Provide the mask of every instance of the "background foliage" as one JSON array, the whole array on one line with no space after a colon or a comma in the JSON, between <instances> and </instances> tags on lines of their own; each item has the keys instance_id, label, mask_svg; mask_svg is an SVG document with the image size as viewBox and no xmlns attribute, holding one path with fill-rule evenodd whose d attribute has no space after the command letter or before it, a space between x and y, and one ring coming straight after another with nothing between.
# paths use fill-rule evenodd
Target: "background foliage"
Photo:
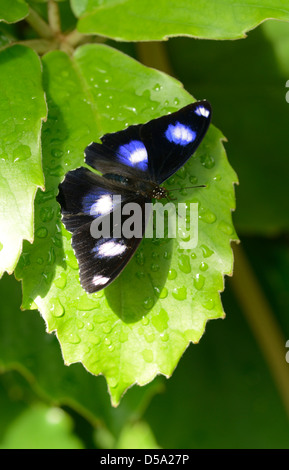
<instances>
[{"instance_id":1,"label":"background foliage","mask_svg":"<svg viewBox=\"0 0 289 470\"><path fill-rule=\"evenodd\" d=\"M6 273L1 279L0 352L0 445L5 448L23 447L74 448L90 447L113 448L163 448L288 447L289 382L285 343L288 336L288 254L287 135L288 111L287 92L289 40L289 12L284 1L243 2L229 1L204 7L202 3L189 1L146 3L131 0L47 1L0 0L1 30L0 72L1 88L1 271L15 272L22 285ZM230 220L230 211L234 206L232 182L237 178L228 164L220 143L221 133L213 127L192 165L175 180L183 187L197 175L211 183L208 195L182 193L180 197L196 197L202 206L200 226L207 241L213 238L218 257L204 259L206 248L187 259L187 254L175 248L174 270L166 271L171 288L155 273L154 294L146 293L144 307L149 312L116 331L104 296L91 300L78 291L77 265L70 249L70 237L59 222L58 208L54 201L58 185L67 170L81 164L83 150L91 135L119 129L120 123L144 121L182 106L191 99L178 82L144 66L149 65L179 79L196 98L208 98L214 110L213 122L227 138L226 151L241 183L236 189L237 210L232 218L242 243L235 251L234 278L227 280L221 303L227 315L225 321L209 322L200 344L188 347L171 379L158 377L147 385L129 389L118 407L112 409L105 379L88 374L81 364L64 365L57 337L46 334L43 320L33 308L40 309L49 330L56 329L66 363L81 360L92 373L105 372L113 403L117 403L124 389L135 381L142 384L152 380L157 371L170 375L190 340L197 341L203 333L206 320L223 316L218 293L223 287L221 274L230 273L232 260L228 241L236 236ZM104 335L97 352L103 359L109 350L114 362L120 355L117 344L134 357L133 367L124 368L117 381L110 362L93 363L89 350L100 330ZM193 329L189 322L177 328L179 304L186 311L205 312ZM129 282L135 270L147 273L146 252L142 251L121 282ZM133 339L137 331L146 330L141 364ZM190 304L181 286L191 283L200 294ZM156 245L153 273L162 254L162 269L166 269L166 254ZM240 41L229 41L241 37L267 18L286 20L266 22ZM209 265L197 278L196 260ZM125 312L133 316L135 308L128 296ZM216 193L212 184L217 175L223 197ZM170 37L169 41L131 43L122 41L162 40ZM162 308L154 311L155 293ZM194 41L194 37L227 41ZM109 103L119 103L117 116ZM121 55L119 49L144 65ZM115 290L107 298L112 302L117 294ZM197 282L207 282L205 292ZM155 329L144 330L151 323Z\"/></svg>"}]
</instances>

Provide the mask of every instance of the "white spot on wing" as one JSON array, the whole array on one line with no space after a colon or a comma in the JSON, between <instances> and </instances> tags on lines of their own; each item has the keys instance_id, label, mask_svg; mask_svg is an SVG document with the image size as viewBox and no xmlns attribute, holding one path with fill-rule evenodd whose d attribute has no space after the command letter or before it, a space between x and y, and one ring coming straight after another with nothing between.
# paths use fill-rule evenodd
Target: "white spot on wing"
<instances>
[{"instance_id":1,"label":"white spot on wing","mask_svg":"<svg viewBox=\"0 0 289 470\"><path fill-rule=\"evenodd\" d=\"M190 128L190 127L180 123L181 122L176 122L175 125L171 124L170 123L165 133L166 138L171 142L184 146L194 141L196 137L196 132Z\"/></svg>"},{"instance_id":2,"label":"white spot on wing","mask_svg":"<svg viewBox=\"0 0 289 470\"><path fill-rule=\"evenodd\" d=\"M202 117L208 118L210 114L210 111L203 106L202 105L198 106L195 110L195 113L200 116L204 116Z\"/></svg>"},{"instance_id":3,"label":"white spot on wing","mask_svg":"<svg viewBox=\"0 0 289 470\"><path fill-rule=\"evenodd\" d=\"M113 207L113 204L111 195L106 194L101 196L100 196L97 201L93 204L92 205L90 211L90 215L104 215L110 213Z\"/></svg>"},{"instance_id":4,"label":"white spot on wing","mask_svg":"<svg viewBox=\"0 0 289 470\"><path fill-rule=\"evenodd\" d=\"M143 148L139 148L132 152L130 156L130 160L132 164L136 164L145 161L147 161L148 155L147 157L147 152L145 147L141 147Z\"/></svg>"},{"instance_id":5,"label":"white spot on wing","mask_svg":"<svg viewBox=\"0 0 289 470\"><path fill-rule=\"evenodd\" d=\"M121 254L126 250L126 246L124 245L111 240L102 244L98 249L97 252L99 256L108 257L117 256Z\"/></svg>"},{"instance_id":6,"label":"white spot on wing","mask_svg":"<svg viewBox=\"0 0 289 470\"><path fill-rule=\"evenodd\" d=\"M118 156L121 162L125 164L129 164L131 166L136 166L140 169L144 171L147 169L148 157L147 151L145 146L142 141L137 140L133 140L120 146L118 150Z\"/></svg>"},{"instance_id":7,"label":"white spot on wing","mask_svg":"<svg viewBox=\"0 0 289 470\"><path fill-rule=\"evenodd\" d=\"M107 283L107 282L111 279L104 276L99 275L95 275L92 280L92 283L96 286L103 285Z\"/></svg>"}]
</instances>

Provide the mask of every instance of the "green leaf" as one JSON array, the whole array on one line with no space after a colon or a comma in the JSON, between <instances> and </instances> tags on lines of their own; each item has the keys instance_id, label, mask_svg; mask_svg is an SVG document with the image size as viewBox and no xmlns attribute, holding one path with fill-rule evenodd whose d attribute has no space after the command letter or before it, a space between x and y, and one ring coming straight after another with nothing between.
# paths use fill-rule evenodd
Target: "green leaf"
<instances>
[{"instance_id":1,"label":"green leaf","mask_svg":"<svg viewBox=\"0 0 289 470\"><path fill-rule=\"evenodd\" d=\"M38 194L35 207L36 239L32 246L27 244L17 269L17 277L23 280L24 308L37 307L45 319L49 331L56 330L66 364L81 361L92 374L104 374L108 382L113 404L117 404L123 392L134 383L146 384L158 374L170 375L190 341L197 342L203 334L207 319L224 317L218 291L223 290L223 275L232 272L232 256L230 241L236 237L231 218L231 210L235 207L233 186L236 176L227 161L222 144L222 134L212 126L200 148L188 164L169 180L168 187L186 188L200 182L208 187L193 190L183 189L178 194L178 201L199 203L199 244L193 252L180 247L181 237L174 240L158 240L144 239L137 253L118 279L107 290L88 296L79 284L78 265L71 247L71 236L60 223L59 207L55 200L58 185L67 171L83 164L83 151L87 144L105 133L119 130L129 124L144 122L185 105L193 100L177 81L157 71L146 67L117 51L102 45L87 45L78 49L72 59L60 51L44 56L44 80L49 109L48 119L43 129L43 162L47 192Z\"/></svg>"},{"instance_id":2,"label":"green leaf","mask_svg":"<svg viewBox=\"0 0 289 470\"><path fill-rule=\"evenodd\" d=\"M27 4L24 0L13 0L13 3L9 0L0 0L0 21L4 21L8 23L14 23L21 20L22 19L28 14L29 10L29 8Z\"/></svg>"},{"instance_id":3,"label":"green leaf","mask_svg":"<svg viewBox=\"0 0 289 470\"><path fill-rule=\"evenodd\" d=\"M20 46L13 46L0 52L0 65L1 69L0 80L1 97L0 102L0 161L1 165L0 186L1 207L0 212L0 223L1 227L0 240L0 277L4 270L12 272L18 260L21 251L23 239L33 241L33 204L36 191L38 187L43 187L44 183L41 162L40 136L42 121L46 114L46 105L41 80L41 64L37 55L30 49Z\"/></svg>"},{"instance_id":4,"label":"green leaf","mask_svg":"<svg viewBox=\"0 0 289 470\"><path fill-rule=\"evenodd\" d=\"M78 28L81 33L93 33L120 40L132 41L151 40L161 40L171 36L187 35L200 38L213 39L234 39L244 37L246 32L254 28L266 19L272 18L289 21L289 15L288 2L284 0L264 0L256 4L256 0L246 0L241 3L234 0L228 0L220 2L200 2L188 0L161 1L150 0L143 2L136 0L71 0L74 13L80 17Z\"/></svg>"},{"instance_id":5,"label":"green leaf","mask_svg":"<svg viewBox=\"0 0 289 470\"><path fill-rule=\"evenodd\" d=\"M4 439L0 444L0 448L5 449L79 449L84 447L77 437L73 435L71 418L62 410L58 408L50 408L43 405L39 405L28 408L13 421L8 428Z\"/></svg>"}]
</instances>

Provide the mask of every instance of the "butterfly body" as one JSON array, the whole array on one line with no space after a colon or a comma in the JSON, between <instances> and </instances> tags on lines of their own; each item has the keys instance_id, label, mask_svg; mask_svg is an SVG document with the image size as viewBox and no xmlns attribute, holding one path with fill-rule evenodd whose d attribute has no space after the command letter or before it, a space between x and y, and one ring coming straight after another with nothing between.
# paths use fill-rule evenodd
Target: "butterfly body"
<instances>
[{"instance_id":1,"label":"butterfly body","mask_svg":"<svg viewBox=\"0 0 289 470\"><path fill-rule=\"evenodd\" d=\"M207 101L201 101L189 105L174 113L152 120L145 124L134 125L116 133L104 135L101 139L102 144L93 142L85 150L86 163L103 174L100 176L83 167L69 172L59 187L58 201L61 207L62 219L65 226L72 234L72 244L79 264L81 285L90 294L107 286L119 275L135 252L144 234L147 221L145 206L153 199L160 199L168 197L168 191L160 185L180 168L193 154L203 138L210 124L211 108ZM129 213L125 213L127 204L138 204L142 211L138 237L115 236L121 225L129 222ZM110 222L108 236L96 236L91 227Z\"/></svg>"}]
</instances>

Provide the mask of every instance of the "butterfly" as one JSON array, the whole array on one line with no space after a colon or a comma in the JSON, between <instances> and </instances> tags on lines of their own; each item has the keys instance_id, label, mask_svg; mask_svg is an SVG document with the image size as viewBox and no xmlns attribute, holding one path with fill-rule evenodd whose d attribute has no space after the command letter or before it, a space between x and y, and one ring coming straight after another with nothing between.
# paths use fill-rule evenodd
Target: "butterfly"
<instances>
[{"instance_id":1,"label":"butterfly","mask_svg":"<svg viewBox=\"0 0 289 470\"><path fill-rule=\"evenodd\" d=\"M72 233L72 244L79 266L80 283L86 292L93 293L106 287L117 278L134 254L144 234L147 221L144 208L153 199L160 199L168 196L168 191L160 185L181 168L196 150L208 130L211 118L211 107L208 101L202 100L188 105L175 112L150 121L144 124L133 125L121 131L104 135L99 143L92 142L85 150L85 163L102 174L101 176L83 167L68 172L59 187L58 201L61 207L62 220L67 230ZM142 210L140 236L136 237L115 236L115 231L121 225L129 222L129 214L125 214L124 208L127 203L137 203ZM101 226L109 221L107 235L96 236L92 230L93 224L101 222ZM120 216L116 223L114 217L117 212Z\"/></svg>"}]
</instances>

